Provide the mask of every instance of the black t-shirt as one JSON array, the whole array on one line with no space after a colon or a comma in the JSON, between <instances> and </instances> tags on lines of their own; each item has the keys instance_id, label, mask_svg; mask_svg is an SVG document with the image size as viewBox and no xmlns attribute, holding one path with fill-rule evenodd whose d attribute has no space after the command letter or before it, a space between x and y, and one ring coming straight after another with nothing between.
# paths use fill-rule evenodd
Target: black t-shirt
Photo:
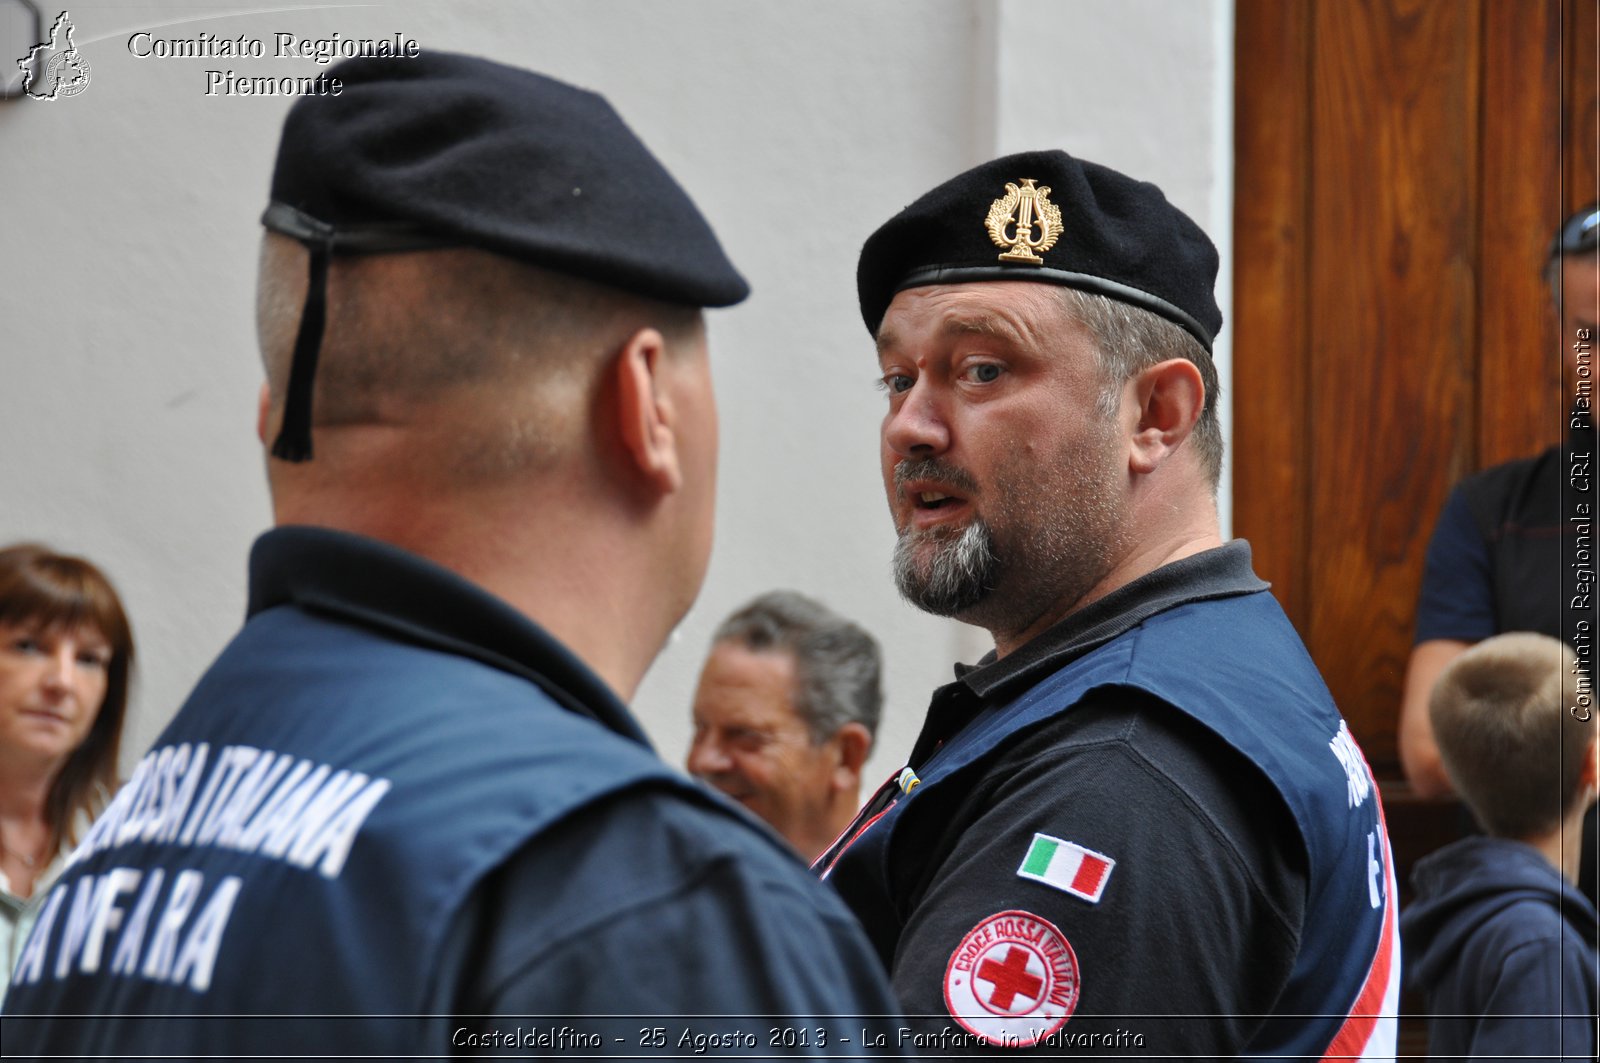
<instances>
[{"instance_id":1,"label":"black t-shirt","mask_svg":"<svg viewBox=\"0 0 1600 1063\"><path fill-rule=\"evenodd\" d=\"M1102 1034L1107 1045L1141 1034L1141 1052L1227 1056L1243 1047L1286 983L1296 958L1306 890L1304 858L1297 831L1276 790L1245 758L1199 724L1152 698L1119 690L1096 696L1027 734L993 760L983 777L944 818L940 832L924 841L940 858L927 862L928 874L905 899L911 912L897 943L892 964L892 981L913 1025L936 1030L951 1024L942 991L953 949L971 929L996 912L1022 908L1058 926L1077 955L1081 997L1067 1031L1078 1038ZM1094 903L1016 874L1036 834L1058 838L1116 860L1099 900Z\"/></svg>"},{"instance_id":2,"label":"black t-shirt","mask_svg":"<svg viewBox=\"0 0 1600 1063\"><path fill-rule=\"evenodd\" d=\"M1562 638L1562 576L1560 499L1567 468L1561 447L1552 447L1541 455L1492 467L1463 481L1452 492L1442 510L1429 545L1417 611L1415 641L1444 639L1476 642L1502 632L1531 631Z\"/></svg>"},{"instance_id":3,"label":"black t-shirt","mask_svg":"<svg viewBox=\"0 0 1600 1063\"><path fill-rule=\"evenodd\" d=\"M939 1051L983 1049L970 1038L936 1039L956 1027L945 999L947 970L969 933L997 914L1020 909L1057 927L1076 955L1081 997L1061 1034L1075 1043L1151 1056L1218 1057L1239 1052L1270 1012L1295 966L1307 897L1307 858L1292 816L1274 786L1244 755L1182 712L1143 692L1111 686L1025 732L986 758L971 785L932 788L919 795L918 815L897 829L894 853L916 868L890 868L892 897L882 904L846 894L884 960L911 1024ZM958 670L958 680L937 691L909 763L914 770L988 705L1005 703L1047 675L1173 604L1260 589L1242 543L1170 565L1071 616L1014 654ZM1093 900L1017 873L1039 835L1112 862ZM860 818L864 822L893 795L881 791Z\"/></svg>"}]
</instances>

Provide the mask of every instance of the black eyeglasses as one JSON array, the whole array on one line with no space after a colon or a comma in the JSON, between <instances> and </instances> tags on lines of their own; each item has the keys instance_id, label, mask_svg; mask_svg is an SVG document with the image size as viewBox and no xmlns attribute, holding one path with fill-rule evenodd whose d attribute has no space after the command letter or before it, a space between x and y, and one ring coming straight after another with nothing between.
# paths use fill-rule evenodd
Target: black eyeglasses
<instances>
[{"instance_id":1,"label":"black eyeglasses","mask_svg":"<svg viewBox=\"0 0 1600 1063\"><path fill-rule=\"evenodd\" d=\"M1561 226L1552 242L1549 254L1550 258L1594 251L1600 244L1600 203L1574 213Z\"/></svg>"}]
</instances>

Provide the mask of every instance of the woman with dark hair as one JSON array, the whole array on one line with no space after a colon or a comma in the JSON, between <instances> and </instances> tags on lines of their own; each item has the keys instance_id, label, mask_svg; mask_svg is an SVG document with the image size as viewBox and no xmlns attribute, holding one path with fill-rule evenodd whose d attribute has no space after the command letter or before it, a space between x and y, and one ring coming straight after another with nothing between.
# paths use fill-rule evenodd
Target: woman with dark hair
<instances>
[{"instance_id":1,"label":"woman with dark hair","mask_svg":"<svg viewBox=\"0 0 1600 1063\"><path fill-rule=\"evenodd\" d=\"M0 995L42 899L64 856L79 839L114 791L133 652L132 632L118 596L106 577L87 560L59 554L34 543L0 548L0 960Z\"/></svg>"}]
</instances>

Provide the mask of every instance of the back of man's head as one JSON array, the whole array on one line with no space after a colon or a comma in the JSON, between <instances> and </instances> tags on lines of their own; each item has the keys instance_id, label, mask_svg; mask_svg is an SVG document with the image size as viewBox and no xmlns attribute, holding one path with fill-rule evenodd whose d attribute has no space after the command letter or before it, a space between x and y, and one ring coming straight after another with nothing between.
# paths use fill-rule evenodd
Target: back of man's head
<instances>
[{"instance_id":1,"label":"back of man's head","mask_svg":"<svg viewBox=\"0 0 1600 1063\"><path fill-rule=\"evenodd\" d=\"M859 723L875 736L881 713L881 653L878 643L868 632L814 600L793 591L774 591L756 598L728 617L718 628L712 642L732 642L754 652L786 652L793 656L796 668L795 710L802 716L814 741L823 742L847 723Z\"/></svg>"},{"instance_id":2,"label":"back of man's head","mask_svg":"<svg viewBox=\"0 0 1600 1063\"><path fill-rule=\"evenodd\" d=\"M312 459L312 428L411 421L417 406L462 385L582 380L597 358L643 326L681 335L694 330L700 307L736 304L749 291L691 200L602 97L540 75L475 57L434 52L418 56L350 59L329 72L344 86L338 96L302 98L288 114L274 168L258 305L263 352L271 385L274 457L293 463ZM540 449L516 427L511 451ZM543 423L553 409L526 419Z\"/></svg>"},{"instance_id":3,"label":"back of man's head","mask_svg":"<svg viewBox=\"0 0 1600 1063\"><path fill-rule=\"evenodd\" d=\"M337 259L330 265L312 427L329 442L342 430L378 428L411 435L427 448L426 463L462 487L561 463L588 454L586 428L602 366L638 329L657 328L672 351L691 347L703 333L699 308L666 303L477 249L454 248ZM280 424L306 288L306 250L287 237L269 232L263 239L257 302L258 336L272 403L271 422ZM393 470L415 477L421 469Z\"/></svg>"},{"instance_id":4,"label":"back of man's head","mask_svg":"<svg viewBox=\"0 0 1600 1063\"><path fill-rule=\"evenodd\" d=\"M340 94L299 99L284 122L264 223L257 323L267 376L259 415L277 523L319 526L389 542L475 581L543 625L625 697L693 601L708 563L714 517L717 418L700 310L739 303L749 291L694 202L602 97L532 72L469 56L429 51L418 56L351 58L328 71Z\"/></svg>"},{"instance_id":5,"label":"back of man's head","mask_svg":"<svg viewBox=\"0 0 1600 1063\"><path fill-rule=\"evenodd\" d=\"M1430 697L1430 718L1447 773L1480 824L1493 836L1523 840L1548 834L1558 829L1585 791L1585 758L1591 755L1596 730L1591 711L1578 707L1579 674L1576 656L1566 644L1549 636L1522 632L1499 635L1479 643L1454 660L1439 677Z\"/></svg>"}]
</instances>

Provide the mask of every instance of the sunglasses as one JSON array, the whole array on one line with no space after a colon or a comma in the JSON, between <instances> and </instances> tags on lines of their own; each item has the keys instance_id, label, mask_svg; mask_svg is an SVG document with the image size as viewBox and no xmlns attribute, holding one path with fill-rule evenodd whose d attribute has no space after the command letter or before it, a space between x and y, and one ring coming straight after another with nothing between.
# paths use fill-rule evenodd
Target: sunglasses
<instances>
[{"instance_id":1,"label":"sunglasses","mask_svg":"<svg viewBox=\"0 0 1600 1063\"><path fill-rule=\"evenodd\" d=\"M1593 205L1571 215L1561 226L1552 242L1549 257L1551 258L1594 251L1600 244L1600 205Z\"/></svg>"}]
</instances>

